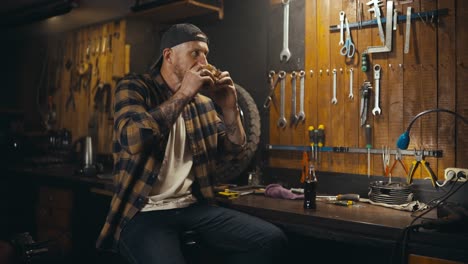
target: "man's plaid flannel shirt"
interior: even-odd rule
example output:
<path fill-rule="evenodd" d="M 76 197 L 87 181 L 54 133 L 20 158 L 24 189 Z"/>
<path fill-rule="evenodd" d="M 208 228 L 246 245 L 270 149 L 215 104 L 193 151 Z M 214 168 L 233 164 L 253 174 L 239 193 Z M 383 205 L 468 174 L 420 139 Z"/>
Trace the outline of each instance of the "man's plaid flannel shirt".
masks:
<path fill-rule="evenodd" d="M 165 101 L 169 99 L 172 93 L 164 81 L 158 67 L 149 74 L 140 75 L 132 74 L 128 75 L 117 85 L 115 93 L 114 112 L 113 154 L 114 162 L 114 193 L 107 218 L 95 246 L 101 248 L 116 248 L 121 231 L 128 222 L 145 204 L 147 197 L 160 170 L 163 160 L 169 132 L 173 124 L 169 123 L 158 107 Z M 225 134 L 225 126 L 211 99 L 198 93 L 183 110 L 182 115 L 185 121 L 188 142 L 193 155 L 193 171 L 196 179 L 194 193 L 199 193 L 204 199 L 212 199 L 214 195 L 212 187 L 213 182 L 222 181 L 222 175 L 215 175 L 215 169 L 221 157 L 225 159 L 233 159 L 237 153 L 243 150 L 243 146 L 232 143 L 228 140 Z"/>

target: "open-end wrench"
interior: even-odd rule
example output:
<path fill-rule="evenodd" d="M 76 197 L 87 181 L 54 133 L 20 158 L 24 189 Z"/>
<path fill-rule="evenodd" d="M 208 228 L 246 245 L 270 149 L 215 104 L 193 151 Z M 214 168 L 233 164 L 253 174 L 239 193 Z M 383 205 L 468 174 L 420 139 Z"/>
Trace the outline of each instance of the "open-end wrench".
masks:
<path fill-rule="evenodd" d="M 374 101 L 375 106 L 372 111 L 373 115 L 379 115 L 381 114 L 381 110 L 379 106 L 379 98 L 380 86 L 380 73 L 381 67 L 379 64 L 375 64 L 374 66 L 374 70 L 375 88 L 375 103 Z"/>
<path fill-rule="evenodd" d="M 337 83 L 336 76 L 337 70 L 335 69 L 333 69 L 333 97 L 331 101 L 331 103 L 336 104 L 337 104 L 336 91 L 336 81 Z"/>
<path fill-rule="evenodd" d="M 296 90 L 297 84 L 296 86 L 297 75 L 296 71 L 292 71 L 291 76 L 291 115 L 290 119 L 291 121 L 291 125 L 295 125 L 298 119 L 298 118 L 296 114 Z"/>
<path fill-rule="evenodd" d="M 275 89 L 278 84 L 280 79 L 279 76 L 274 82 L 273 80 L 275 73 L 275 71 L 270 71 L 268 76 L 269 80 L 269 94 L 265 100 L 263 106 L 265 109 L 269 107 L 273 98 Z"/>
<path fill-rule="evenodd" d="M 343 34 L 344 28 L 344 23 L 345 13 L 344 11 L 340 11 L 339 13 L 340 23 L 340 38 L 339 45 L 343 45 L 344 43 L 343 35 L 344 33 Z"/>
<path fill-rule="evenodd" d="M 285 82 L 286 72 L 284 71 L 280 71 L 278 77 L 280 80 L 280 116 L 278 120 L 277 125 L 278 127 L 283 128 L 286 126 L 287 122 L 286 118 L 285 117 Z"/>
<path fill-rule="evenodd" d="M 349 94 L 348 96 L 352 101 L 354 97 L 353 92 L 353 68 L 350 68 L 350 77 L 349 81 L 350 79 L 349 86 Z"/>
<path fill-rule="evenodd" d="M 280 61 L 284 61 L 283 60 L 287 61 L 291 58 L 291 53 L 288 46 L 289 34 L 289 0 L 282 0 L 284 14 L 283 15 L 283 49 L 280 54 Z"/>
<path fill-rule="evenodd" d="M 304 103 L 304 98 L 305 80 L 305 71 L 301 70 L 299 73 L 300 83 L 300 110 L 298 114 L 297 113 L 298 122 L 301 122 L 305 120 Z"/>
<path fill-rule="evenodd" d="M 273 80 L 274 78 L 275 72 L 276 71 L 273 70 L 269 71 L 268 77 L 269 81 L 268 82 L 270 87 L 268 88 L 272 89 L 271 88 L 275 86 L 273 86 L 274 82 Z"/>

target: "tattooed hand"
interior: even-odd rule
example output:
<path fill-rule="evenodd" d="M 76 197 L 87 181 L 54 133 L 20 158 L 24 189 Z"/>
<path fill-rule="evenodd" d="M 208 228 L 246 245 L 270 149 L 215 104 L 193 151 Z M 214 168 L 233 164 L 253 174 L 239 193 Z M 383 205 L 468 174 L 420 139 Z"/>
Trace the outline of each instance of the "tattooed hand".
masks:
<path fill-rule="evenodd" d="M 227 71 L 223 71 L 218 74 L 214 80 L 213 88 L 208 90 L 208 96 L 213 99 L 213 101 L 225 110 L 235 110 L 237 107 L 237 95 L 234 83 Z"/>
<path fill-rule="evenodd" d="M 214 77 L 210 70 L 206 69 L 203 65 L 197 63 L 184 74 L 180 87 L 177 91 L 191 98 L 203 87 L 206 86 L 214 86 Z"/>

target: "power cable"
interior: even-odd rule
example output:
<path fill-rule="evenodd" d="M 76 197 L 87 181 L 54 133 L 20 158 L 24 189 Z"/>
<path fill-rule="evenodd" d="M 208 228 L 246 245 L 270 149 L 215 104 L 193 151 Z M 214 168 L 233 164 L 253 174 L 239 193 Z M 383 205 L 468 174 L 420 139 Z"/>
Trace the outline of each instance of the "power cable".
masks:
<path fill-rule="evenodd" d="M 405 227 L 400 235 L 401 239 L 401 249 L 400 247 L 401 260 L 399 263 L 405 264 L 407 262 L 406 249 L 409 238 L 410 231 L 426 226 L 427 225 L 422 223 L 418 224 L 414 224 L 417 220 L 421 218 L 428 213 L 439 206 L 466 184 L 468 180 L 461 184 L 454 190 L 455 185 L 456 184 L 452 185 L 451 189 L 446 193 L 440 197 L 432 200 L 426 204 L 430 204 L 436 201 L 438 201 L 435 205 L 423 213 L 415 217 L 408 226 Z M 393 261 L 393 257 L 397 254 L 400 238 L 396 242 L 394 250 L 391 257 L 390 262 L 391 264 Z"/>

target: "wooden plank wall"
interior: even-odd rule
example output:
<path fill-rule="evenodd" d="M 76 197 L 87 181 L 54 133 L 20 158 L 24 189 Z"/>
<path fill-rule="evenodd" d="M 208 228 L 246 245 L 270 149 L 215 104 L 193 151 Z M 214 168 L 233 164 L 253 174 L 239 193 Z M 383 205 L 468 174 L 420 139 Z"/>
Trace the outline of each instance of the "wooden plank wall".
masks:
<path fill-rule="evenodd" d="M 357 0 L 330 1 L 326 0 L 306 0 L 305 33 L 306 109 L 306 121 L 303 125 L 316 127 L 320 124 L 325 125 L 326 146 L 366 147 L 364 130 L 359 124 L 359 107 L 360 101 L 359 90 L 364 80 L 370 80 L 375 90 L 375 85 L 372 69 L 375 64 L 381 64 L 380 97 L 381 115 L 373 116 L 370 112 L 374 106 L 374 94 L 371 95 L 368 123 L 373 127 L 373 148 L 380 148 L 387 146 L 395 150 L 396 139 L 406 128 L 413 117 L 421 111 L 433 108 L 447 108 L 467 117 L 468 111 L 467 74 L 468 56 L 465 48 L 468 44 L 467 29 L 463 27 L 463 20 L 468 14 L 467 1 L 457 0 L 415 0 L 409 4 L 399 4 L 394 6 L 401 15 L 406 15 L 406 8 L 412 6 L 413 13 L 448 8 L 449 14 L 438 19 L 422 18 L 411 21 L 410 53 L 404 54 L 405 22 L 400 22 L 393 34 L 392 52 L 369 54 L 369 70 L 365 73 L 361 71 L 361 54 L 369 46 L 381 46 L 377 26 L 371 28 L 351 29 L 352 39 L 356 46 L 356 53 L 351 60 L 340 55 L 339 31 L 330 32 L 329 26 L 339 24 L 339 11 L 344 10 L 350 24 L 357 21 Z M 409 149 L 439 149 L 443 151 L 443 158 L 425 157 L 439 178 L 443 180 L 445 167 L 468 167 L 468 142 L 467 138 L 468 126 L 451 115 L 432 113 L 421 118 L 415 123 L 412 129 Z M 333 172 L 359 174 L 367 174 L 367 154 L 323 153 L 319 170 Z M 281 129 L 276 126 L 279 115 L 278 109 L 270 107 L 270 144 L 309 146 L 307 130 L 289 126 Z M 286 151 L 271 151 L 269 162 L 272 167 L 300 168 L 302 155 L 293 155 Z M 371 175 L 384 175 L 381 155 L 372 155 L 371 166 Z M 332 95 L 333 69 L 337 69 L 337 90 L 338 104 L 331 104 Z M 350 70 L 353 69 L 354 77 L 353 84 L 354 100 L 348 99 Z M 367 1 L 360 1 L 363 5 L 363 21 L 375 19 L 366 6 Z M 406 177 L 404 170 L 398 166 L 393 174 L 398 177 Z M 291 83 L 287 82 L 286 91 L 286 102 L 290 102 Z M 414 156 L 404 156 L 404 162 L 408 169 Z M 427 174 L 418 169 L 414 178 L 426 178 Z M 381 9 L 384 18 L 386 14 L 386 0 Z M 290 107 L 286 106 L 286 117 L 290 116 Z M 272 0 L 271 5 L 280 5 L 281 2 Z M 274 96 L 279 99 L 279 88 Z M 395 156 L 391 156 L 391 166 Z"/>
<path fill-rule="evenodd" d="M 92 135 L 97 148 L 97 153 L 111 154 L 113 117 L 112 110 L 112 101 L 110 113 L 106 113 L 102 108 L 95 109 L 94 97 L 97 90 L 96 85 L 100 82 L 104 84 L 110 84 L 112 99 L 117 78 L 122 77 L 126 71 L 125 66 L 128 62 L 125 58 L 125 31 L 126 26 L 125 19 L 87 27 L 65 33 L 60 38 L 58 45 L 62 45 L 63 53 L 61 76 L 59 89 L 54 95 L 54 102 L 57 108 L 57 128 L 66 128 L 72 132 L 73 141 L 87 135 Z M 78 80 L 79 76 L 78 71 L 82 64 L 91 64 L 91 79 L 89 88 L 84 85 L 85 80 L 80 87 Z M 66 105 L 72 91 L 74 97 L 76 108 Z M 106 95 L 100 103 L 105 105 Z M 96 119 L 94 124 L 92 119 L 94 115 Z M 112 45 L 110 50 L 108 44 Z M 89 47 L 88 57 L 86 56 Z"/>

